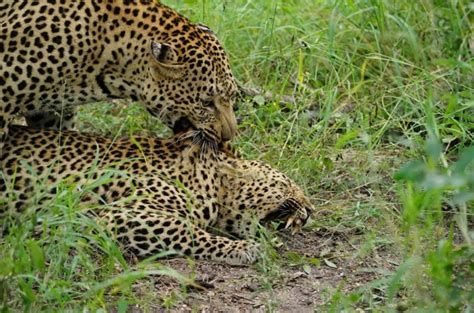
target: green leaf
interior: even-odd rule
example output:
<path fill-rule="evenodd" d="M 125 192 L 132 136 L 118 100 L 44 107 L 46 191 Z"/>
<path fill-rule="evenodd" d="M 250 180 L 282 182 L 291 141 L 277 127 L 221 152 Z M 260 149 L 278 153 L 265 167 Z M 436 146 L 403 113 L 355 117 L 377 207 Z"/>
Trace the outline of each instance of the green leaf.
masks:
<path fill-rule="evenodd" d="M 262 95 L 258 95 L 254 97 L 253 100 L 256 103 L 260 106 L 263 106 L 265 103 L 265 99 Z"/>
<path fill-rule="evenodd" d="M 438 138 L 437 138 L 432 137 L 427 140 L 426 151 L 429 156 L 434 160 L 439 160 L 443 150 L 443 148 Z"/>
<path fill-rule="evenodd" d="M 322 160 L 322 162 L 324 166 L 328 171 L 332 171 L 333 167 L 334 169 L 334 164 L 332 160 L 330 158 L 324 157 Z"/>
<path fill-rule="evenodd" d="M 410 271 L 411 269 L 416 263 L 413 258 L 408 258 L 398 268 L 392 275 L 389 280 L 389 282 L 387 292 L 387 296 L 389 299 L 393 299 L 395 297 L 396 293 L 399 289 L 401 287 L 402 281 L 406 273 Z"/>
<path fill-rule="evenodd" d="M 409 162 L 402 166 L 402 167 L 394 176 L 395 180 L 414 181 L 419 182 L 423 180 L 423 179 L 426 175 L 426 166 L 423 162 L 418 160 L 419 161 L 413 161 Z"/>
<path fill-rule="evenodd" d="M 453 166 L 453 172 L 461 174 L 465 174 L 465 172 L 470 163 L 474 162 L 474 146 L 470 146 L 462 152 L 458 160 Z"/>
<path fill-rule="evenodd" d="M 117 305 L 117 309 L 118 313 L 126 313 L 128 309 L 128 303 L 126 299 L 122 298 L 118 301 Z"/>
<path fill-rule="evenodd" d="M 335 145 L 335 148 L 338 149 L 342 148 L 349 142 L 354 139 L 358 137 L 360 132 L 359 130 L 353 130 L 351 131 L 350 131 L 341 136 L 337 141 Z"/>
<path fill-rule="evenodd" d="M 31 286 L 26 280 L 22 279 L 21 278 L 18 282 L 19 287 L 24 304 L 27 306 L 31 305 L 36 300 L 36 296 Z"/>
<path fill-rule="evenodd" d="M 320 267 L 321 262 L 319 262 L 321 261 L 317 258 L 312 257 L 314 258 L 309 258 L 307 259 L 308 263 L 314 266 L 319 267 Z"/>
<path fill-rule="evenodd" d="M 337 265 L 331 261 L 327 259 L 323 259 L 324 263 L 329 267 L 333 268 L 337 268 Z"/>
<path fill-rule="evenodd" d="M 286 255 L 286 257 L 290 263 L 295 264 L 300 264 L 302 261 L 303 257 L 299 254 L 295 252 L 287 252 Z"/>
<path fill-rule="evenodd" d="M 45 257 L 43 249 L 41 248 L 35 240 L 29 240 L 27 243 L 28 248 L 32 265 L 33 268 L 40 271 L 40 272 L 44 272 L 45 268 Z"/>

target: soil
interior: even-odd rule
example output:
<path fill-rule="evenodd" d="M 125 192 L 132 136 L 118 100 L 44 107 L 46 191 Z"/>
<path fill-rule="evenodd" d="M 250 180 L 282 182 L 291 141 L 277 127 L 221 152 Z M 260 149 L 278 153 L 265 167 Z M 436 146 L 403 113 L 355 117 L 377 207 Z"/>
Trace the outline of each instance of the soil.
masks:
<path fill-rule="evenodd" d="M 364 242 L 357 243 L 353 234 L 336 234 L 321 230 L 316 231 L 306 231 L 293 235 L 285 233 L 279 235 L 282 245 L 275 251 L 288 261 L 270 268 L 270 273 L 256 266 L 238 267 L 203 261 L 197 261 L 192 265 L 184 259 L 171 259 L 163 263 L 185 274 L 192 275 L 202 288 L 187 288 L 186 295 L 176 301 L 169 310 L 163 309 L 163 301 L 158 302 L 151 309 L 157 312 L 269 312 L 315 312 L 333 296 L 338 289 L 345 295 L 371 282 L 384 277 L 385 273 L 392 271 L 397 266 L 397 257 L 384 250 L 362 257 L 360 249 Z M 179 283 L 167 277 L 158 277 L 154 282 L 158 298 L 169 297 L 181 289 Z M 373 301 L 383 301 L 383 295 L 377 300 L 377 290 L 372 289 L 370 293 Z M 292 255 L 302 258 L 296 264 L 286 257 Z M 303 260 L 319 260 L 320 265 L 311 265 Z M 137 312 L 142 310 L 136 306 Z"/>

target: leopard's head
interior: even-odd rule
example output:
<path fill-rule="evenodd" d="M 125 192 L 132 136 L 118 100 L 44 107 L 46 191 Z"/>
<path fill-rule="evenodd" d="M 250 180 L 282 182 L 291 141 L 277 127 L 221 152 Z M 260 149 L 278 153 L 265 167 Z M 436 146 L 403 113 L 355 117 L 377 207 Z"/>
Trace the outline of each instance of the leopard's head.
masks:
<path fill-rule="evenodd" d="M 192 24 L 183 19 L 183 26 L 171 36 L 165 36 L 157 38 L 150 42 L 149 69 L 146 80 L 142 85 L 141 96 L 149 112 L 158 117 L 168 126 L 174 129 L 176 133 L 190 128 L 199 131 L 202 141 L 218 143 L 232 139 L 236 135 L 237 124 L 233 109 L 234 99 L 238 89 L 229 65 L 229 61 L 223 49 L 216 36 L 205 26 Z"/>
<path fill-rule="evenodd" d="M 222 176 L 224 195 L 222 220 L 220 227 L 229 231 L 240 237 L 245 237 L 255 232 L 254 220 L 267 227 L 271 222 L 276 222 L 278 229 L 291 228 L 294 232 L 299 231 L 315 209 L 300 186 L 283 173 L 262 162 L 235 159 L 221 167 L 221 173 L 226 173 Z M 227 222 L 230 218 L 233 222 Z"/>

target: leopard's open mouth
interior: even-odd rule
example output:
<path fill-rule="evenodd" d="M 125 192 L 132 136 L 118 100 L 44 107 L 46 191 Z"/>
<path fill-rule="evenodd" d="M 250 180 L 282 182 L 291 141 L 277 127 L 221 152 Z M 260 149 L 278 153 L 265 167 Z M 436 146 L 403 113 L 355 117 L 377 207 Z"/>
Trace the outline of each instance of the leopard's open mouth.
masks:
<path fill-rule="evenodd" d="M 260 221 L 265 225 L 276 221 L 282 222 L 277 226 L 277 230 L 292 228 L 292 233 L 298 233 L 304 225 L 310 216 L 311 209 L 306 207 L 295 199 L 290 198 L 285 200 L 278 208 L 277 210 L 271 212 L 265 216 L 266 217 Z"/>

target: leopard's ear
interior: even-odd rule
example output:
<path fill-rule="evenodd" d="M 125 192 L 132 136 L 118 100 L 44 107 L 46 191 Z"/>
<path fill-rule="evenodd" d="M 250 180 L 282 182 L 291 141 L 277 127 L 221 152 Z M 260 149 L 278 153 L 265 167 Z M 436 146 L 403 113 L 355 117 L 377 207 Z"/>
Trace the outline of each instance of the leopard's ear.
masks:
<path fill-rule="evenodd" d="M 163 43 L 158 43 L 152 40 L 151 45 L 151 51 L 154 60 L 153 67 L 158 75 L 166 78 L 175 80 L 179 79 L 184 75 L 185 69 L 185 64 L 176 63 L 177 55 L 175 51 L 167 44 Z"/>
<path fill-rule="evenodd" d="M 197 23 L 196 25 L 198 29 L 200 29 L 207 33 L 208 33 L 215 36 L 215 33 L 206 25 L 201 23 Z"/>

